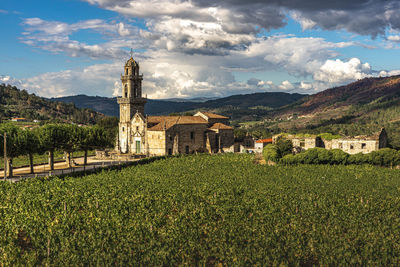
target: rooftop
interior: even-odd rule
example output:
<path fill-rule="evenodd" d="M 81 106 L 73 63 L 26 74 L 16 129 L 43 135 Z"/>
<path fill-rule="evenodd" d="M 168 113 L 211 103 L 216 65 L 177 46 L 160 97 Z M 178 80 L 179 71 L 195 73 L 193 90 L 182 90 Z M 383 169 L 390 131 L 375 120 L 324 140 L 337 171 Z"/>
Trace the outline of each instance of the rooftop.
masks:
<path fill-rule="evenodd" d="M 209 129 L 220 129 L 227 130 L 231 130 L 234 129 L 230 126 L 228 126 L 222 123 L 216 123 L 212 125 Z"/>

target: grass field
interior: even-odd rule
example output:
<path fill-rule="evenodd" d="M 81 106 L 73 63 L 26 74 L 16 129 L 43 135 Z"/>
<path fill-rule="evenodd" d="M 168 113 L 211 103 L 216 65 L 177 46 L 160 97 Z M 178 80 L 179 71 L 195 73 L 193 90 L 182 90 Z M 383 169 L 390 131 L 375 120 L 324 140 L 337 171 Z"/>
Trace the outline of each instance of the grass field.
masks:
<path fill-rule="evenodd" d="M 254 165 L 252 155 L 201 155 L 161 160 L 145 165 L 129 167 L 120 171 L 105 171 L 99 174 L 76 178 L 41 180 L 32 180 L 15 184 L 0 182 L 0 265 L 157 265 L 276 265 L 399 265 L 400 258 L 400 171 L 368 166 L 272 166 Z"/>

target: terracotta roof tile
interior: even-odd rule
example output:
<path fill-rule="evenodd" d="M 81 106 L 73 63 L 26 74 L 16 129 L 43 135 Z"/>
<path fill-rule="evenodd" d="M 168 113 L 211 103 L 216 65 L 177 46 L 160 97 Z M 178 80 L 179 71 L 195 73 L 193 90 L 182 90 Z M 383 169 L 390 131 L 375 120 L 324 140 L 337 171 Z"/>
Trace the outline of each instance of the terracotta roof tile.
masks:
<path fill-rule="evenodd" d="M 216 123 L 212 125 L 209 129 L 219 129 L 230 130 L 234 129 L 230 126 L 228 126 L 222 123 Z"/>
<path fill-rule="evenodd" d="M 160 131 L 166 129 L 168 129 L 175 125 L 196 124 L 207 124 L 207 121 L 200 117 L 194 116 L 148 116 L 147 120 L 149 124 L 156 124 L 148 129 L 148 130 L 153 131 Z"/>
<path fill-rule="evenodd" d="M 270 139 L 265 139 L 257 140 L 256 143 L 272 143 L 272 138 L 268 138 Z"/>
<path fill-rule="evenodd" d="M 209 118 L 216 119 L 229 119 L 228 117 L 213 113 L 209 112 L 200 112 Z"/>

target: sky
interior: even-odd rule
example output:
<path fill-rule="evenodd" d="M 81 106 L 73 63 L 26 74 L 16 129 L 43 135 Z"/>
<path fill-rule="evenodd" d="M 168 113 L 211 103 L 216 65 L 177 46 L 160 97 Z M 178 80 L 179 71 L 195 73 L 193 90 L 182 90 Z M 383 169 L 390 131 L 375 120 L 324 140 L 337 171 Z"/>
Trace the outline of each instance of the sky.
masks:
<path fill-rule="evenodd" d="M 329 88 L 346 84 L 363 78 L 396 75 L 400 74 L 400 0 L 338 0 L 332 1 L 310 0 L 229 0 L 224 1 L 206 0 L 77 0 L 1 0 L 0 5 L 0 83 L 11 84 L 43 97 L 55 97 L 81 94 L 113 97 L 121 94 L 120 76 L 125 62 L 129 59 L 131 48 L 144 76 L 143 93 L 152 99 L 211 97 L 221 97 L 237 94 L 261 92 L 280 92 L 312 94 Z"/>

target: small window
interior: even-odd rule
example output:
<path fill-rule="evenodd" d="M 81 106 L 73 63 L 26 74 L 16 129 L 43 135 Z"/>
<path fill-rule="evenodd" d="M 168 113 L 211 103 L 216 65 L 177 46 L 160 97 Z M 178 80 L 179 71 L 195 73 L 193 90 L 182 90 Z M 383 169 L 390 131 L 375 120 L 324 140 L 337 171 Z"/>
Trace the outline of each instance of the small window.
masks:
<path fill-rule="evenodd" d="M 128 75 L 128 68 L 126 68 L 126 75 Z"/>
<path fill-rule="evenodd" d="M 122 129 L 123 133 L 125 130 L 125 128 L 123 126 Z"/>
<path fill-rule="evenodd" d="M 354 145 L 352 143 L 350 146 L 350 149 L 354 149 Z"/>
<path fill-rule="evenodd" d="M 194 138 L 194 132 L 191 132 L 190 135 L 191 140 L 195 139 Z"/>
<path fill-rule="evenodd" d="M 188 144 L 185 148 L 186 155 L 187 154 L 189 154 L 189 148 Z"/>
<path fill-rule="evenodd" d="M 139 126 L 136 126 L 136 131 L 139 131 Z"/>
<path fill-rule="evenodd" d="M 173 137 L 170 135 L 169 137 L 170 141 L 173 141 Z"/>
<path fill-rule="evenodd" d="M 172 149 L 170 147 L 168 150 L 168 155 L 172 155 Z"/>
<path fill-rule="evenodd" d="M 366 143 L 362 143 L 361 146 L 362 149 L 366 149 Z"/>

